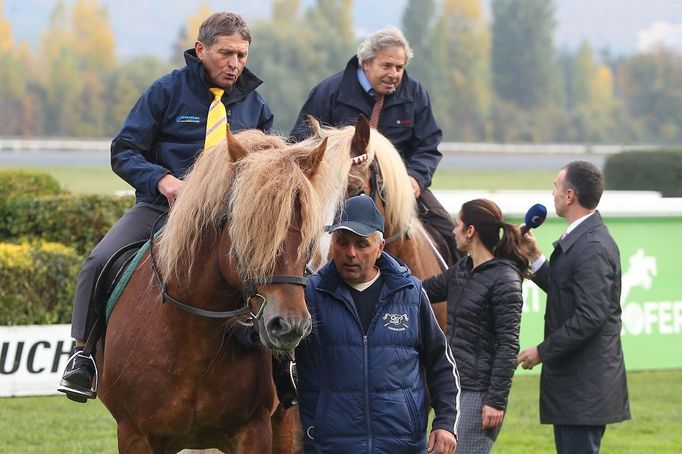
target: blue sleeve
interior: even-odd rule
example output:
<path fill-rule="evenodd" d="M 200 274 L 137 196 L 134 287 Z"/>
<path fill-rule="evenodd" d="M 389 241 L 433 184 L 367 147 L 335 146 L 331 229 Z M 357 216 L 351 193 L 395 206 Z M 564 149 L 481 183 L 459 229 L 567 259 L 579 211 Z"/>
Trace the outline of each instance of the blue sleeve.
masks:
<path fill-rule="evenodd" d="M 432 109 L 428 93 L 424 88 L 420 86 L 418 92 L 418 99 L 415 100 L 416 108 L 414 116 L 414 136 L 411 142 L 411 149 L 403 151 L 406 166 L 408 174 L 416 179 L 422 189 L 427 188 L 431 185 L 433 175 L 442 157 L 442 155 L 438 148 L 442 138 L 442 131 L 438 126 L 433 115 Z"/>
<path fill-rule="evenodd" d="M 153 149 L 169 99 L 168 91 L 164 87 L 164 82 L 170 76 L 166 76 L 153 83 L 143 94 L 131 110 L 124 122 L 120 132 L 114 139 L 111 146 L 111 165 L 114 172 L 137 190 L 141 192 L 151 194 L 158 193 L 157 184 L 162 177 L 170 173 L 168 169 L 152 162 Z"/>
<path fill-rule="evenodd" d="M 446 339 L 445 335 L 438 325 L 426 293 L 420 288 L 420 312 L 421 356 L 423 366 L 425 370 L 427 383 L 435 416 L 431 429 L 445 429 L 456 435 L 459 411 L 460 381 L 454 358 Z"/>
<path fill-rule="evenodd" d="M 321 123 L 327 125 L 331 124 L 331 113 L 332 105 L 331 96 L 328 92 L 326 95 L 319 84 L 311 90 L 306 101 L 299 112 L 297 119 L 290 133 L 290 137 L 296 141 L 301 141 L 311 136 L 310 125 L 308 121 L 308 116 L 312 116 Z"/>
<path fill-rule="evenodd" d="M 272 133 L 274 120 L 274 115 L 269 105 L 263 99 L 263 107 L 261 111 L 258 128 L 265 133 L 268 134 Z"/>

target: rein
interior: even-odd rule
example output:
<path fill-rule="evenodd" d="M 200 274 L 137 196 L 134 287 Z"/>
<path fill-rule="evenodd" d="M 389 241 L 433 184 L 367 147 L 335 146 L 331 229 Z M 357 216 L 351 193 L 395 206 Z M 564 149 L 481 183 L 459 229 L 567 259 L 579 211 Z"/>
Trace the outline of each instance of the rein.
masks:
<path fill-rule="evenodd" d="M 249 281 L 245 283 L 243 295 L 244 295 L 245 306 L 235 310 L 225 311 L 213 311 L 201 309 L 184 303 L 174 298 L 168 293 L 166 285 L 162 278 L 158 268 L 154 251 L 154 243 L 156 226 L 160 220 L 166 216 L 165 214 L 158 218 L 153 227 L 150 239 L 150 246 L 149 251 L 152 264 L 152 270 L 156 280 L 161 290 L 163 303 L 167 301 L 171 303 L 177 308 L 188 313 L 208 318 L 220 319 L 229 318 L 240 317 L 248 315 L 252 322 L 261 319 L 268 301 L 266 297 L 257 292 L 257 287 L 255 283 Z M 288 275 L 272 275 L 259 282 L 260 285 L 273 284 L 286 284 L 299 285 L 305 287 L 307 286 L 307 279 L 303 277 Z M 249 305 L 249 301 L 257 296 L 261 301 L 258 311 L 254 315 Z"/>

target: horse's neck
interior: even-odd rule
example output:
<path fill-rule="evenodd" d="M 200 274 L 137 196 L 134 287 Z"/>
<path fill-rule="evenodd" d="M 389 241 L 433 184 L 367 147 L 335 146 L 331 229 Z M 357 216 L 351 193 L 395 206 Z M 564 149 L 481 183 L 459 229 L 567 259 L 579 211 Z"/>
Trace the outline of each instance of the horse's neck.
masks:
<path fill-rule="evenodd" d="M 410 269 L 413 275 L 420 279 L 425 279 L 441 272 L 441 267 L 435 254 L 436 252 L 433 247 L 433 243 L 429 241 L 428 233 L 417 219 L 413 219 L 409 231 L 402 232 L 396 228 L 386 227 L 386 238 L 391 238 L 391 236 L 400 233 L 400 235 L 395 241 L 391 241 L 385 248 L 387 252 L 404 262 Z"/>
<path fill-rule="evenodd" d="M 230 310 L 237 305 L 238 301 L 233 304 L 229 304 L 234 300 L 238 300 L 242 297 L 240 290 L 230 285 L 223 276 L 220 259 L 222 252 L 218 242 L 206 242 L 196 250 L 190 275 L 184 280 L 187 284 L 182 286 L 174 285 L 175 281 L 171 279 L 168 283 L 168 291 L 177 299 L 196 308 L 218 311 Z"/>

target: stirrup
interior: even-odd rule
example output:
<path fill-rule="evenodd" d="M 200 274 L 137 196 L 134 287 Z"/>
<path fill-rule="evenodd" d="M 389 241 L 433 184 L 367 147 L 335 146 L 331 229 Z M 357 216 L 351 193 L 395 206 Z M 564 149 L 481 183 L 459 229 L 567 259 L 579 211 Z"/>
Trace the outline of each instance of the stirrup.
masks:
<path fill-rule="evenodd" d="M 92 355 L 84 355 L 81 351 L 77 351 L 67 360 L 67 365 L 73 361 L 75 366 L 75 358 L 78 357 L 86 359 L 91 361 L 93 365 L 95 373 L 95 377 L 94 386 L 91 385 L 89 389 L 77 388 L 70 385 L 70 383 L 62 378 L 60 385 L 57 389 L 57 391 L 65 393 L 69 399 L 79 403 L 86 403 L 88 399 L 95 399 L 97 395 L 98 383 L 98 371 L 96 363 Z"/>

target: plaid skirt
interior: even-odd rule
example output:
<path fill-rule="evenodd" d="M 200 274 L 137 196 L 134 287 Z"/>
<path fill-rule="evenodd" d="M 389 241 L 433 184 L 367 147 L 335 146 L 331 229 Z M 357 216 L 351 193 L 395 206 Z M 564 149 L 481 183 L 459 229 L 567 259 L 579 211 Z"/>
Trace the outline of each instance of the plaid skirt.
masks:
<path fill-rule="evenodd" d="M 500 431 L 502 423 L 494 428 L 486 430 L 482 429 L 482 417 L 483 399 L 484 393 L 462 390 L 460 400 L 460 415 L 458 427 L 456 454 L 485 454 L 489 453 Z"/>

